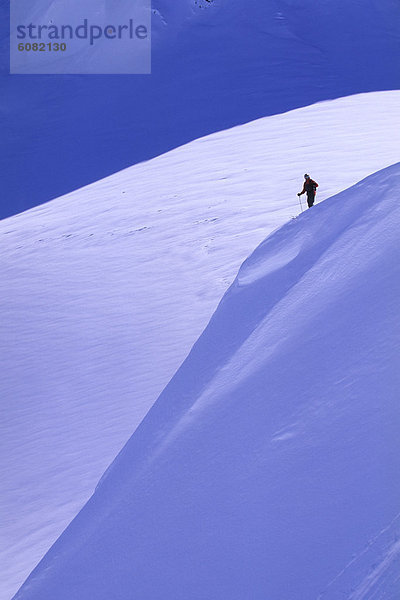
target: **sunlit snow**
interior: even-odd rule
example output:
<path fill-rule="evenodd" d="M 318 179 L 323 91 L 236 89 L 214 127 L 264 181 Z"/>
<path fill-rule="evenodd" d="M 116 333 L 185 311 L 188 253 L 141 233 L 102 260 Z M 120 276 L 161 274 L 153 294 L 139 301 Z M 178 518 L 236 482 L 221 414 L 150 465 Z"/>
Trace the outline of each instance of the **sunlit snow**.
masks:
<path fill-rule="evenodd" d="M 2 267 L 1 291 L 4 332 L 0 340 L 2 396 L 7 399 L 2 418 L 3 487 L 1 501 L 3 540 L 1 559 L 4 570 L 1 583 L 4 600 L 11 595 L 90 496 L 98 480 L 173 375 L 201 333 L 244 259 L 271 231 L 301 212 L 297 192 L 301 189 L 304 172 L 309 172 L 320 184 L 317 203 L 398 160 L 400 111 L 400 91 L 359 95 L 323 103 L 257 121 L 203 138 L 31 211 L 1 222 Z M 242 282 L 283 268 L 301 252 L 302 245 L 285 239 L 279 252 L 264 257 L 262 263 L 241 275 Z M 338 201 L 334 211 L 342 211 Z"/>

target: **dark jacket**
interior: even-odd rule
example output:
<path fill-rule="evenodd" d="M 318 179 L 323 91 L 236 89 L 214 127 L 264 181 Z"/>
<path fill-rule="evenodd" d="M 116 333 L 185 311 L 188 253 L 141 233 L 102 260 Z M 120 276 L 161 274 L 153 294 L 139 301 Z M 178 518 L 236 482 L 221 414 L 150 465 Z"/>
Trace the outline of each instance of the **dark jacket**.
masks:
<path fill-rule="evenodd" d="M 310 178 L 309 178 L 305 180 L 301 194 L 306 193 L 308 194 L 306 195 L 315 195 L 318 185 L 315 181 Z"/>

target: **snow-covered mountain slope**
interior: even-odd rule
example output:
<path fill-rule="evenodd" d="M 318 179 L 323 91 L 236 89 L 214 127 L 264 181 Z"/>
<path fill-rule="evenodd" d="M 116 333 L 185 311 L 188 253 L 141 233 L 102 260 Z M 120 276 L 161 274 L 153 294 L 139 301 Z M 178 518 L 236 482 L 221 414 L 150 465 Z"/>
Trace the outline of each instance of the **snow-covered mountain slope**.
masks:
<path fill-rule="evenodd" d="M 359 2 L 343 0 L 214 0 L 153 0 L 152 76 L 8 76 L 8 64 L 3 65 L 0 113 L 3 124 L 1 139 L 1 216 L 16 213 L 204 135 L 258 118 L 324 100 L 362 92 L 400 88 L 400 34 L 399 30 L 400 4 L 393 0 L 366 0 Z M 35 0 L 37 15 L 45 14 L 53 0 Z M 1 0 L 2 28 L 8 25 L 8 0 Z M 119 18 L 129 17 L 131 2 L 119 2 Z M 102 0 L 98 3 L 112 13 L 114 0 Z M 75 11 L 75 4 L 70 2 L 70 11 Z M 8 54 L 5 47 L 4 64 Z"/>
<path fill-rule="evenodd" d="M 173 375 L 208 322 L 220 298 L 234 278 L 241 263 L 269 233 L 301 210 L 296 195 L 308 170 L 319 183 L 318 202 L 342 190 L 376 170 L 397 162 L 400 138 L 400 92 L 382 92 L 335 100 L 260 120 L 204 138 L 28 212 L 6 220 L 0 224 L 2 275 L 0 279 L 3 333 L 0 337 L 2 414 L 1 453 L 3 480 L 1 494 L 2 533 L 0 599 L 8 600 L 91 495 L 99 479 Z"/>
<path fill-rule="evenodd" d="M 102 480 L 92 498 L 46 556 L 16 596 L 16 600 L 78 599 L 202 599 L 347 600 L 394 599 L 399 597 L 400 537 L 400 471 L 399 338 L 399 306 L 400 258 L 398 245 L 400 170 L 399 164 L 373 175 L 278 229 L 259 246 L 243 266 L 191 353 Z"/>

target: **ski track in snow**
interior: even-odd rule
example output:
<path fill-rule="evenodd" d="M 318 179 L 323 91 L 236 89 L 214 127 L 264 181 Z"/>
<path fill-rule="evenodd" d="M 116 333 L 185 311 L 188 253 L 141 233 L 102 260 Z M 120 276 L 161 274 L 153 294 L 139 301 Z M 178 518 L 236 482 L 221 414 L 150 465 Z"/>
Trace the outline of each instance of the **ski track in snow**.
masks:
<path fill-rule="evenodd" d="M 357 569 L 361 569 L 367 572 L 355 589 L 348 598 L 348 600 L 372 600 L 385 596 L 380 596 L 381 588 L 385 585 L 385 581 L 382 581 L 382 577 L 390 570 L 392 571 L 390 581 L 395 581 L 400 569 L 400 513 L 398 513 L 389 524 L 374 536 L 360 552 L 356 554 L 327 586 L 323 592 L 318 596 L 317 600 L 328 600 L 338 598 L 342 584 L 342 581 L 349 571 Z M 371 560 L 369 555 L 373 554 L 373 563 L 370 567 Z M 378 548 L 380 544 L 384 548 Z"/>

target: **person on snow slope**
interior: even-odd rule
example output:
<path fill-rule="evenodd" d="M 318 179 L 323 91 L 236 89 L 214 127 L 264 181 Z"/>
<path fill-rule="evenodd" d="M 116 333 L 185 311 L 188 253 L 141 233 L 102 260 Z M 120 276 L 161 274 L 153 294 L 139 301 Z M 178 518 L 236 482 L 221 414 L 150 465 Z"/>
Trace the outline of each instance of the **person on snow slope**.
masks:
<path fill-rule="evenodd" d="M 313 206 L 318 185 L 308 174 L 304 174 L 304 179 L 305 179 L 302 191 L 298 194 L 299 198 L 302 194 L 306 193 L 307 195 L 307 202 L 309 209 L 312 205 Z"/>

